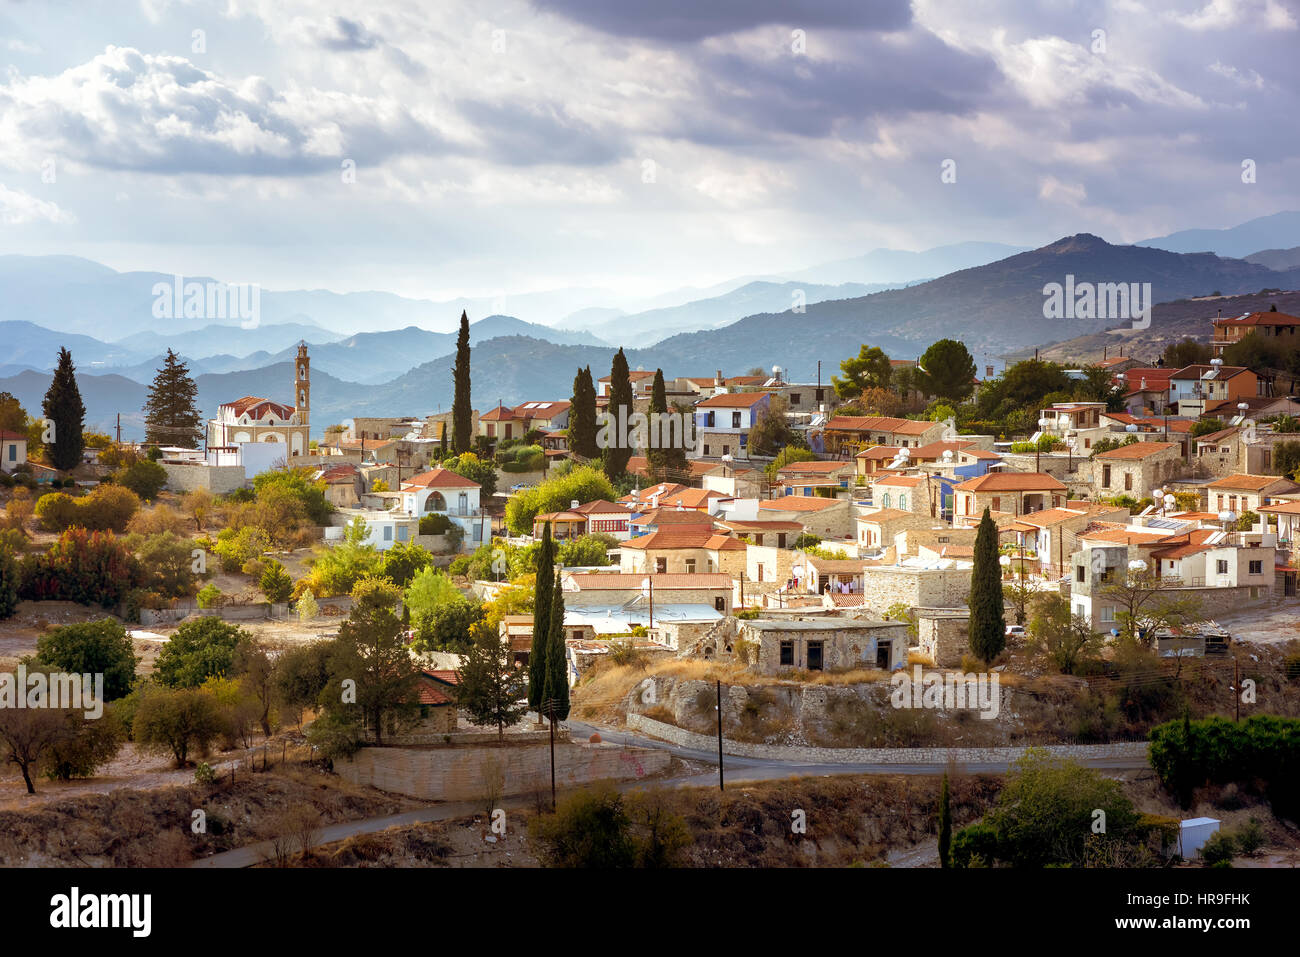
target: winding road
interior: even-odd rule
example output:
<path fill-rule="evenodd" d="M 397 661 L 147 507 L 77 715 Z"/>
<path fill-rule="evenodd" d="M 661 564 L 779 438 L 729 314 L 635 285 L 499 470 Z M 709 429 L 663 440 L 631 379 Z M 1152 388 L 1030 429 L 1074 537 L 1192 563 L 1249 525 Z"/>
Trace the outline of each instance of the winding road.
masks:
<path fill-rule="evenodd" d="M 724 785 L 788 778 L 839 775 L 933 775 L 941 773 L 948 767 L 948 760 L 908 763 L 819 764 L 724 755 Z M 482 812 L 481 802 L 454 802 L 438 804 L 399 814 L 333 824 L 321 828 L 319 844 L 327 844 L 356 835 L 374 833 L 396 826 L 450 820 Z M 605 742 L 663 750 L 683 760 L 717 766 L 718 752 L 686 748 L 634 733 L 603 728 L 571 720 L 564 723 L 571 732 L 571 740 L 582 741 L 597 732 Z M 200 859 L 189 866 L 199 868 L 241 868 L 253 866 L 267 860 L 271 854 L 271 842 L 262 842 Z M 1079 758 L 1081 764 L 1103 770 L 1139 770 L 1150 766 L 1145 758 Z M 684 787 L 715 786 L 719 779 L 715 770 L 655 780 L 659 786 Z M 1007 772 L 1010 761 L 959 764 L 960 769 L 969 773 L 1001 774 Z M 533 803 L 531 795 L 500 800 L 503 808 L 523 808 Z M 628 781 L 617 784 L 619 790 L 631 790 L 644 786 L 644 781 Z"/>

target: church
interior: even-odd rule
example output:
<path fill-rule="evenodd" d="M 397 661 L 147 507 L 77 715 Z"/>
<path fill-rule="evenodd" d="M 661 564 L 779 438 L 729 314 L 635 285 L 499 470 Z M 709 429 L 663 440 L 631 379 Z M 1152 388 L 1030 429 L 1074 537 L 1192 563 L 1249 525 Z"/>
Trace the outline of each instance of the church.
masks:
<path fill-rule="evenodd" d="M 263 442 L 285 443 L 287 456 L 302 455 L 308 453 L 310 436 L 309 415 L 310 389 L 309 360 L 305 342 L 300 342 L 295 363 L 294 402 L 291 406 L 262 397 L 246 396 L 220 406 L 217 417 L 208 422 L 208 449 L 234 449 L 242 443 Z"/>

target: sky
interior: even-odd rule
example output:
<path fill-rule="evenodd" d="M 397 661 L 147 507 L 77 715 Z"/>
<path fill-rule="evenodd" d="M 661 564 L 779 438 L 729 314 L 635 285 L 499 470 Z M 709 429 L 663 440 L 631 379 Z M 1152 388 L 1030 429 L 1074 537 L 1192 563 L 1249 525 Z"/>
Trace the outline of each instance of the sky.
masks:
<path fill-rule="evenodd" d="M 781 273 L 886 247 L 914 250 L 974 239 L 1036 246 L 1080 231 L 1127 243 L 1185 228 L 1224 227 L 1300 205 L 1300 28 L 1298 0 L 1187 0 L 1180 2 L 1053 0 L 823 0 L 441 0 L 332 3 L 303 0 L 147 0 L 137 3 L 27 2 L 0 5 L 0 253 L 82 255 L 121 270 L 147 269 L 286 288 L 379 289 L 433 300 L 587 286 L 630 298 L 747 275 Z M 1242 183 L 1242 161 L 1254 161 L 1255 182 Z"/>

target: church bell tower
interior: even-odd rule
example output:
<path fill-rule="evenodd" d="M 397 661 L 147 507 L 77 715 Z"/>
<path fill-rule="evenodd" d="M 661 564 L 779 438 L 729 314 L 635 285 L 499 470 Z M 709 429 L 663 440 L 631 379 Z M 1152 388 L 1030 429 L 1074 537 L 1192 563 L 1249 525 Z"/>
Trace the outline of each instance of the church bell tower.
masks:
<path fill-rule="evenodd" d="M 310 385 L 309 358 L 305 341 L 301 341 L 297 351 L 295 366 L 296 371 L 295 390 L 295 417 L 298 425 L 309 425 Z"/>

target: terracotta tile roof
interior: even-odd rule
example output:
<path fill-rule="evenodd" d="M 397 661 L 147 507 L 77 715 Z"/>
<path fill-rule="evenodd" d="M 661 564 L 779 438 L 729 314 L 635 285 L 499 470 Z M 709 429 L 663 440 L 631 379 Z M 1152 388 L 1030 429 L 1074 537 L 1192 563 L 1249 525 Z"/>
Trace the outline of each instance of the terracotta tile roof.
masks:
<path fill-rule="evenodd" d="M 870 460 L 882 460 L 895 458 L 901 447 L 897 446 L 883 445 L 878 445 L 869 448 L 857 453 L 854 457 Z"/>
<path fill-rule="evenodd" d="M 25 434 L 20 433 L 7 430 L 0 430 L 0 440 L 17 440 L 26 441 L 27 437 Z"/>
<path fill-rule="evenodd" d="M 419 688 L 419 703 L 427 705 L 455 705 L 455 697 L 453 689 L 458 683 L 458 677 L 455 671 L 441 670 L 423 670 L 420 675 Z"/>
<path fill-rule="evenodd" d="M 689 479 L 693 481 L 708 473 L 719 466 L 715 463 L 706 462 L 701 460 L 688 460 Z M 627 473 L 648 477 L 648 462 L 645 456 L 631 456 L 626 468 Z"/>
<path fill-rule="evenodd" d="M 685 510 L 700 509 L 707 508 L 714 499 L 725 499 L 729 500 L 733 497 L 714 490 L 686 488 L 680 491 L 672 493 L 661 499 L 661 505 L 674 506 L 680 503 Z"/>
<path fill-rule="evenodd" d="M 515 414 L 514 410 L 508 407 L 502 405 L 480 415 L 479 421 L 517 421 L 522 418 Z"/>
<path fill-rule="evenodd" d="M 914 488 L 919 486 L 925 483 L 925 478 L 921 476 L 895 475 L 887 475 L 877 479 L 872 483 L 872 487 L 880 486 Z"/>
<path fill-rule="evenodd" d="M 696 408 L 748 408 L 768 397 L 767 393 L 757 392 L 753 393 L 724 393 L 716 395 L 697 403 Z"/>
<path fill-rule="evenodd" d="M 803 512 L 820 511 L 838 506 L 847 506 L 848 499 L 825 498 L 818 496 L 802 496 L 791 495 L 773 499 L 759 501 L 759 510 Z"/>
<path fill-rule="evenodd" d="M 853 574 L 862 573 L 866 564 L 864 559 L 825 559 L 812 556 L 808 556 L 806 561 L 820 572 L 830 574 Z"/>
<path fill-rule="evenodd" d="M 648 505 L 656 495 L 660 496 L 661 501 L 664 496 L 686 489 L 686 486 L 675 483 L 660 483 L 627 495 L 619 499 L 620 502 Z"/>
<path fill-rule="evenodd" d="M 1300 515 L 1300 501 L 1288 501 L 1260 506 L 1256 511 L 1272 514 L 1277 514 Z M 1212 517 L 1217 521 L 1217 515 Z"/>
<path fill-rule="evenodd" d="M 661 507 L 643 512 L 635 518 L 631 519 L 630 524 L 635 527 L 653 525 L 661 526 L 666 525 L 699 525 L 712 526 L 713 520 L 709 514 L 695 509 Z"/>
<path fill-rule="evenodd" d="M 579 522 L 586 523 L 587 516 L 576 512 L 568 510 L 564 511 L 536 514 L 533 520 L 534 528 L 541 524 L 548 522 Z"/>
<path fill-rule="evenodd" d="M 1199 436 L 1195 439 L 1198 445 L 1203 444 L 1214 444 L 1240 431 L 1239 427 L 1231 427 L 1220 430 Z"/>
<path fill-rule="evenodd" d="M 656 373 L 643 370 L 634 370 L 628 372 L 629 380 L 633 382 L 649 377 L 653 377 Z M 596 381 L 603 382 L 611 382 L 613 377 L 608 375 L 602 377 Z"/>
<path fill-rule="evenodd" d="M 1203 488 L 1209 488 L 1231 490 L 1246 490 L 1258 492 L 1271 485 L 1281 482 L 1293 484 L 1283 476 L 1260 475 L 1237 473 L 1206 484 Z"/>
<path fill-rule="evenodd" d="M 1088 511 L 1060 507 L 1040 510 L 1023 514 L 1019 518 L 1020 522 L 1040 528 L 1047 527 L 1078 519 L 1085 519 L 1090 515 Z"/>
<path fill-rule="evenodd" d="M 1043 490 L 1064 491 L 1066 486 L 1047 473 L 998 471 L 986 474 L 957 484 L 954 488 L 961 491 L 985 492 L 998 491 L 1039 491 Z"/>
<path fill-rule="evenodd" d="M 402 482 L 401 489 L 422 488 L 481 488 L 478 484 L 442 467 L 437 467 L 429 471 L 422 473 Z"/>
<path fill-rule="evenodd" d="M 835 607 L 860 607 L 866 605 L 866 596 L 861 593 L 844 594 L 839 592 L 827 592 L 831 603 Z"/>
<path fill-rule="evenodd" d="M 1089 532 L 1087 528 L 1077 536 L 1081 539 L 1110 542 L 1117 544 L 1135 545 L 1150 544 L 1161 541 L 1169 537 L 1167 532 L 1131 528 L 1127 526 L 1122 526 L 1117 528 L 1100 530 L 1096 532 Z"/>
<path fill-rule="evenodd" d="M 514 407 L 513 411 L 518 418 L 544 419 L 550 419 L 568 410 L 572 404 L 568 401 L 558 400 L 556 401 L 533 401 L 522 403 Z"/>
<path fill-rule="evenodd" d="M 909 456 L 914 459 L 924 458 L 937 460 L 942 457 L 945 451 L 952 451 L 955 457 L 958 452 L 967 450 L 974 447 L 974 443 L 969 441 L 940 441 L 932 442 L 917 448 L 909 449 Z"/>
<path fill-rule="evenodd" d="M 609 501 L 598 499 L 578 506 L 574 511 L 584 514 L 617 514 L 626 515 L 630 514 L 629 510 L 625 507 Z"/>
<path fill-rule="evenodd" d="M 1232 318 L 1225 317 L 1217 318 L 1212 322 L 1215 327 L 1238 325 L 1251 325 L 1286 326 L 1300 324 L 1300 318 L 1281 312 L 1253 312 L 1244 316 Z"/>
<path fill-rule="evenodd" d="M 232 409 L 236 417 L 242 416 L 247 413 L 254 420 L 262 418 L 267 411 L 274 412 L 278 418 L 287 419 L 295 412 L 293 407 L 266 398 L 251 396 L 246 396 L 229 403 L 223 403 L 221 407 Z"/>
<path fill-rule="evenodd" d="M 623 543 L 621 547 L 635 550 L 689 548 L 734 550 L 746 548 L 746 545 L 731 537 L 714 533 L 711 524 L 692 524 L 690 525 L 673 525 L 662 527 L 651 533 L 635 537 Z"/>
<path fill-rule="evenodd" d="M 1149 457 L 1171 449 L 1176 450 L 1180 448 L 1176 443 L 1156 442 L 1139 442 L 1127 445 L 1097 454 L 1094 458 L 1113 460 L 1137 460 Z"/>
<path fill-rule="evenodd" d="M 721 573 L 676 574 L 670 573 L 648 575 L 644 573 L 626 574 L 602 573 L 583 573 L 569 576 L 566 580 L 579 590 L 639 590 L 648 579 L 653 579 L 654 588 L 679 590 L 694 589 L 732 589 L 733 581 L 729 575 Z"/>
<path fill-rule="evenodd" d="M 719 520 L 716 524 L 724 528 L 741 533 L 748 531 L 765 532 L 802 531 L 804 527 L 801 523 L 795 521 L 773 520 Z"/>
<path fill-rule="evenodd" d="M 786 474 L 796 475 L 804 473 L 811 474 L 828 474 L 843 470 L 853 471 L 854 467 L 852 461 L 842 460 L 810 460 L 805 462 L 794 463 L 783 466 L 777 470 L 777 475 Z"/>
<path fill-rule="evenodd" d="M 877 432 L 911 435 L 920 435 L 939 425 L 939 423 L 882 416 L 833 416 L 824 427 L 831 431 Z"/>
<path fill-rule="evenodd" d="M 1211 373 L 1215 373 L 1214 378 L 1220 380 L 1229 379 L 1250 371 L 1245 367 L 1233 367 L 1224 365 L 1217 367 L 1217 373 L 1215 366 L 1206 364 L 1192 364 L 1169 374 L 1170 380 L 1197 380 Z"/>
<path fill-rule="evenodd" d="M 882 524 L 904 518 L 917 517 L 911 512 L 894 508 L 882 508 L 860 513 L 857 517 L 856 521 L 874 524 Z"/>

